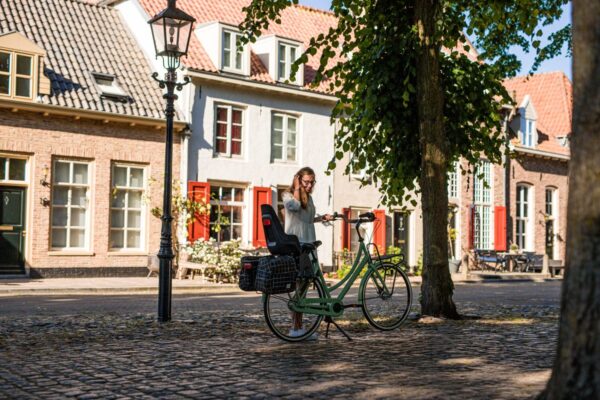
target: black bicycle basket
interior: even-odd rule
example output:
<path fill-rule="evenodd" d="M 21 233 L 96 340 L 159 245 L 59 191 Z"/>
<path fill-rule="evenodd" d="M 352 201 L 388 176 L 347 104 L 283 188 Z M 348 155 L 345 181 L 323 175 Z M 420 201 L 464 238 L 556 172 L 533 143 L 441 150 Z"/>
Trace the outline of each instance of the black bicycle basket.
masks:
<path fill-rule="evenodd" d="M 239 274 L 239 286 L 241 290 L 246 291 L 256 291 L 255 283 L 256 277 L 256 273 L 261 257 L 257 256 L 245 256 L 241 258 L 241 262 Z"/>
<path fill-rule="evenodd" d="M 266 294 L 275 294 L 288 293 L 295 290 L 297 275 L 297 266 L 293 256 L 267 256 L 261 257 L 259 263 L 256 274 L 255 289 Z"/>

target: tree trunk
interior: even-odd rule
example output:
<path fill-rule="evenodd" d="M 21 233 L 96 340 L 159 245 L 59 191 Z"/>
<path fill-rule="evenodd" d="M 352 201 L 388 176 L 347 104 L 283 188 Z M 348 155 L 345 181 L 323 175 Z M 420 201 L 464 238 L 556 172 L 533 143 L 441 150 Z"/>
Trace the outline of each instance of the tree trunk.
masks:
<path fill-rule="evenodd" d="M 569 186 L 566 268 L 562 291 L 558 349 L 551 378 L 544 393 L 539 396 L 544 399 L 600 399 L 600 161 L 600 86 L 597 81 L 600 76 L 600 2 L 575 0 L 573 6 L 574 104 Z"/>
<path fill-rule="evenodd" d="M 439 59 L 440 46 L 440 38 L 435 36 L 435 24 L 441 10 L 440 0 L 417 0 L 415 4 L 415 18 L 420 44 L 417 60 L 417 95 L 419 118 L 419 131 L 422 156 L 422 167 L 420 181 L 423 216 L 423 279 L 421 289 L 421 314 L 426 315 L 450 318 L 454 319 L 459 318 L 452 296 L 454 287 L 450 276 L 448 260 L 448 234 L 447 230 L 448 212 L 448 198 L 446 185 L 447 173 L 447 145 L 444 129 L 443 106 L 443 94 L 441 85 Z"/>

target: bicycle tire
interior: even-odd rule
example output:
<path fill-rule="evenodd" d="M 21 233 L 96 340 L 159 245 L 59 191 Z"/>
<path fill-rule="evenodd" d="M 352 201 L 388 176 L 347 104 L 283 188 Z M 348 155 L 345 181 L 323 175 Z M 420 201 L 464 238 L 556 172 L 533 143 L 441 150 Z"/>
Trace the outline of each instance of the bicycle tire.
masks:
<path fill-rule="evenodd" d="M 374 276 L 375 270 L 369 270 L 365 276 L 361 291 L 362 305 L 363 313 L 370 324 L 377 329 L 386 331 L 396 329 L 405 321 L 409 314 L 412 303 L 412 289 L 408 277 L 398 264 L 388 263 L 383 262 L 375 268 L 386 281 L 386 286 L 391 289 L 391 293 L 387 294 L 382 291 L 376 281 Z"/>
<path fill-rule="evenodd" d="M 300 336 L 290 336 L 290 329 L 293 325 L 293 317 L 289 305 L 296 301 L 297 291 L 301 291 L 305 285 L 309 285 L 303 297 L 304 298 L 321 298 L 325 298 L 325 291 L 320 280 L 316 279 L 312 279 L 306 280 L 302 279 L 303 283 L 298 281 L 296 291 L 290 293 L 273 295 L 266 295 L 263 308 L 265 319 L 269 328 L 276 336 L 285 341 L 292 342 L 299 342 L 308 338 L 318 329 L 324 317 L 323 315 L 309 314 L 302 314 L 303 327 L 306 333 Z"/>

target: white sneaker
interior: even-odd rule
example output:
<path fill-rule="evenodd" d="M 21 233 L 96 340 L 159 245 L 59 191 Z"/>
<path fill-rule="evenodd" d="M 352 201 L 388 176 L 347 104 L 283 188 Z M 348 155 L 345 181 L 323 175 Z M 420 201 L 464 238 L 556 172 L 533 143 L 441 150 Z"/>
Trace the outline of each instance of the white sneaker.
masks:
<path fill-rule="evenodd" d="M 298 337 L 303 336 L 306 332 L 307 331 L 303 328 L 299 328 L 301 329 L 290 329 L 289 334 L 290 337 Z M 311 341 L 315 341 L 318 340 L 318 334 L 316 331 L 307 338 L 305 340 Z"/>
<path fill-rule="evenodd" d="M 299 337 L 305 334 L 306 332 L 307 331 L 303 328 L 297 329 L 292 329 L 294 328 L 290 329 L 289 334 L 290 337 Z"/>

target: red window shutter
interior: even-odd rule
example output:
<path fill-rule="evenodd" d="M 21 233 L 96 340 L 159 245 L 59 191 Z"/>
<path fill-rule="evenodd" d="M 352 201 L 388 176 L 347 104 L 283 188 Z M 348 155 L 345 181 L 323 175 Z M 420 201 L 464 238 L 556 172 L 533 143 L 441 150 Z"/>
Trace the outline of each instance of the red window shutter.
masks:
<path fill-rule="evenodd" d="M 350 241 L 352 225 L 345 221 L 342 223 L 341 246 L 341 250 L 347 249 L 350 250 Z M 342 208 L 342 212 L 346 219 L 351 219 L 351 208 Z"/>
<path fill-rule="evenodd" d="M 266 241 L 263 227 L 262 225 L 261 210 L 260 206 L 263 204 L 267 204 L 272 205 L 272 192 L 270 187 L 253 187 L 253 203 L 254 207 L 253 216 L 253 246 L 258 247 L 266 247 Z"/>
<path fill-rule="evenodd" d="M 200 238 L 207 240 L 210 236 L 210 217 L 209 213 L 204 215 L 195 215 L 188 227 L 188 239 L 191 243 Z M 198 182 L 188 181 L 188 197 L 196 201 L 202 201 L 206 203 L 210 203 L 210 186 L 208 182 Z"/>
<path fill-rule="evenodd" d="M 472 204 L 469 208 L 468 219 L 468 248 L 473 250 L 474 246 L 475 234 L 475 208 Z"/>
<path fill-rule="evenodd" d="M 495 250 L 500 251 L 507 251 L 506 232 L 506 207 L 502 206 L 495 206 L 494 232 L 494 238 Z"/>
<path fill-rule="evenodd" d="M 380 209 L 373 211 L 377 220 L 374 221 L 373 242 L 377 247 L 380 254 L 385 254 L 386 250 L 386 219 L 385 210 Z"/>

